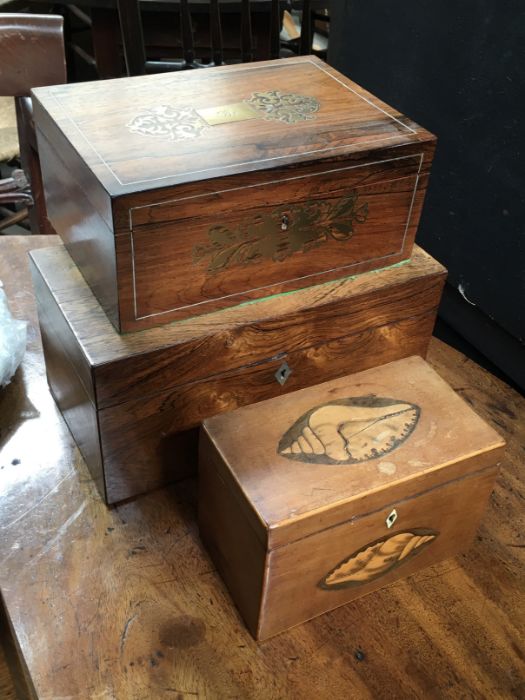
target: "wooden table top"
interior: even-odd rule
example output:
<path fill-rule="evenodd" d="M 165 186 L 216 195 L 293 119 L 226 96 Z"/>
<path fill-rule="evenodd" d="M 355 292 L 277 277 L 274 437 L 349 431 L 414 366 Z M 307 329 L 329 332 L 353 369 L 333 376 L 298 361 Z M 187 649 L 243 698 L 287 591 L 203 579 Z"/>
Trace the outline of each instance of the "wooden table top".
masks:
<path fill-rule="evenodd" d="M 140 700 L 151 698 L 271 698 L 392 698 L 525 697 L 525 491 L 522 467 L 525 441 L 525 399 L 457 352 L 434 339 L 429 358 L 433 366 L 466 400 L 508 440 L 507 457 L 474 545 L 465 555 L 452 559 L 258 645 L 250 638 L 199 540 L 196 525 L 196 484 L 190 480 L 109 509 L 102 504 L 84 464 L 48 392 L 26 256 L 28 249 L 58 243 L 51 237 L 5 237 L 0 239 L 0 274 L 16 316 L 30 320 L 29 347 L 16 379 L 0 393 L 0 589 L 15 640 L 36 697 Z"/>

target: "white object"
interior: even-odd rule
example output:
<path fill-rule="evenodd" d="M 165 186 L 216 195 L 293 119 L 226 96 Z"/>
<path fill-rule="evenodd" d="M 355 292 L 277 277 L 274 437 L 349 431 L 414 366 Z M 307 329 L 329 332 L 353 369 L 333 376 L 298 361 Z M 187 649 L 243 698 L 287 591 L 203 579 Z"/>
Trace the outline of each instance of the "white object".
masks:
<path fill-rule="evenodd" d="M 386 519 L 386 527 L 390 529 L 396 521 L 398 517 L 398 515 L 396 509 L 393 509 Z"/>
<path fill-rule="evenodd" d="M 12 378 L 23 358 L 25 352 L 27 339 L 27 322 L 13 318 L 8 307 L 7 298 L 0 280 L 0 387 L 7 385 Z"/>

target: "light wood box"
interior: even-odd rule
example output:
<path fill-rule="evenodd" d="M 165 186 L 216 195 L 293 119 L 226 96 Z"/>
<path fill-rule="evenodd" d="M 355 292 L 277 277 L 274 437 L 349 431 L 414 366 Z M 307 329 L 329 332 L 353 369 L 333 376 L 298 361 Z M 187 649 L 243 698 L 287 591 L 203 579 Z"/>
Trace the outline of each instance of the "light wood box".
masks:
<path fill-rule="evenodd" d="M 410 257 L 429 176 L 436 137 L 313 56 L 213 68 L 206 70 L 39 88 L 32 94 L 49 219 L 116 328 L 122 332 L 145 328 L 392 264 Z"/>
<path fill-rule="evenodd" d="M 505 442 L 419 357 L 411 357 L 208 419 L 202 425 L 199 462 L 199 523 L 201 536 L 253 637 L 265 639 L 466 549 L 474 535 L 492 489 Z"/>
<path fill-rule="evenodd" d="M 132 334 L 120 335 L 113 327 L 65 249 L 59 246 L 31 253 L 32 269 L 49 386 L 106 501 L 110 503 L 145 492 L 196 471 L 198 426 L 206 417 L 368 367 L 415 353 L 426 354 L 445 277 L 445 269 L 417 247 L 410 263 L 299 291 Z"/>

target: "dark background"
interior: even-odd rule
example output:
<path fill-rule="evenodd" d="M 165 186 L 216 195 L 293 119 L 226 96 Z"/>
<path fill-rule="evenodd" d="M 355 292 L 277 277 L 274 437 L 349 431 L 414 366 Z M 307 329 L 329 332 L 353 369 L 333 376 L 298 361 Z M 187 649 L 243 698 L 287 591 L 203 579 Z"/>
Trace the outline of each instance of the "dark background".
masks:
<path fill-rule="evenodd" d="M 328 60 L 331 65 L 438 136 L 438 145 L 417 242 L 449 269 L 449 280 L 443 299 L 437 333 L 490 367 L 492 362 L 515 386 L 525 390 L 525 175 L 525 5 L 522 0 L 406 0 L 335 0 L 331 5 L 331 34 Z"/>

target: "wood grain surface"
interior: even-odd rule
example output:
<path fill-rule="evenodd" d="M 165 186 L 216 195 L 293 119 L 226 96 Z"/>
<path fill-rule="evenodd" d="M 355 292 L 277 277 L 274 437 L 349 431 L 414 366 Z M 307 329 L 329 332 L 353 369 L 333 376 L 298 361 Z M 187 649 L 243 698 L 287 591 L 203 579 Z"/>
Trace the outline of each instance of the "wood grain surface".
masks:
<path fill-rule="evenodd" d="M 25 255 L 27 249 L 51 243 L 35 237 L 0 239 L 0 274 L 17 317 L 31 320 L 30 343 L 21 371 L 0 396 L 1 435 L 0 470 L 0 587 L 19 646 L 39 698 L 134 700 L 185 698 L 293 699 L 404 698 L 520 698 L 525 694 L 525 595 L 523 446 L 525 442 L 525 400 L 459 353 L 433 340 L 429 356 L 434 368 L 508 441 L 505 462 L 471 550 L 325 615 L 262 644 L 256 644 L 246 630 L 196 534 L 195 482 L 191 480 L 108 510 L 101 502 L 83 461 L 47 389 L 33 296 Z"/>
<path fill-rule="evenodd" d="M 16 700 L 16 693 L 12 676 L 0 641 L 0 696 L 5 700 Z"/>
<path fill-rule="evenodd" d="M 36 90 L 34 100 L 49 218 L 116 328 L 122 332 L 134 331 L 232 306 L 239 303 L 316 284 L 409 259 L 425 195 L 436 138 L 313 56 L 284 60 L 212 68 L 189 77 L 182 73 L 79 84 Z M 251 110 L 251 119 L 210 124 L 200 115 L 225 105 L 231 113 Z M 313 111 L 304 113 L 303 102 L 315 104 Z"/>
<path fill-rule="evenodd" d="M 415 353 L 425 356 L 444 280 L 444 268 L 421 251 L 403 266 L 312 289 L 223 312 L 123 338 L 113 328 L 64 248 L 57 247 L 32 253 L 32 269 L 50 388 L 105 500 L 111 504 L 187 476 L 196 471 L 196 442 L 189 432 L 209 416 L 346 374 L 350 368 L 358 370 Z M 286 361 L 292 373 L 284 385 L 275 376 Z"/>

